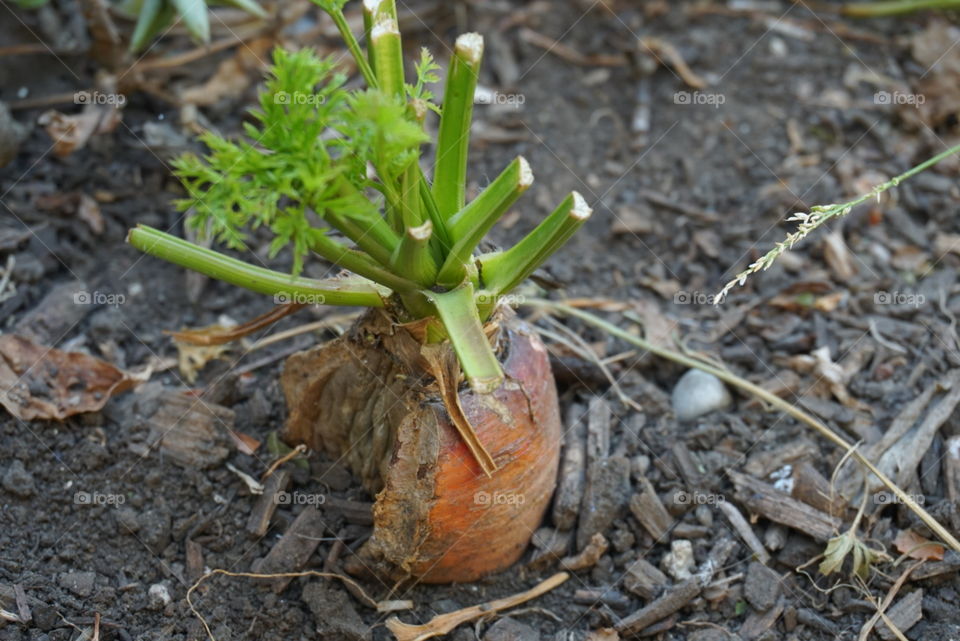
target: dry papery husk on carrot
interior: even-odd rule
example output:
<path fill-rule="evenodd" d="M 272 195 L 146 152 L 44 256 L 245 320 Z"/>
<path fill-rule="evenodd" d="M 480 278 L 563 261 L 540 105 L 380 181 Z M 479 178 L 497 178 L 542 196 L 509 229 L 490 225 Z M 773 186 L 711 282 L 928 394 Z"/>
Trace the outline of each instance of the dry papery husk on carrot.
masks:
<path fill-rule="evenodd" d="M 459 365 L 449 344 L 425 344 L 425 322 L 398 324 L 385 310 L 371 309 L 343 337 L 289 357 L 281 380 L 290 413 L 286 431 L 287 441 L 305 444 L 345 463 L 376 499 L 373 511 L 374 530 L 359 554 L 365 564 L 394 579 L 411 578 L 430 583 L 467 582 L 506 568 L 519 559 L 547 509 L 556 481 L 561 435 L 557 394 L 546 350 L 539 338 L 507 308 L 501 308 L 485 327 L 502 365 L 506 381 L 490 395 L 477 394 L 461 383 L 458 394 L 445 394 L 436 378 L 459 377 Z M 487 475 L 456 428 L 450 414 L 462 411 L 497 467 Z"/>

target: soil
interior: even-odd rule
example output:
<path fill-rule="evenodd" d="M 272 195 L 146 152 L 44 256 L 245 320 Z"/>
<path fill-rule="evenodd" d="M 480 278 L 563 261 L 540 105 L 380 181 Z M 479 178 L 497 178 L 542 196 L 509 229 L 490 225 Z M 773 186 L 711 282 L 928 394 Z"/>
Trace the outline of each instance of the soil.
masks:
<path fill-rule="evenodd" d="M 820 234 L 716 308 L 707 297 L 787 232 L 786 215 L 850 197 L 943 149 L 955 134 L 956 119 L 919 126 L 894 105 L 876 103 L 871 82 L 850 80 L 854 72 L 874 73 L 911 86 L 925 74 L 903 41 L 942 17 L 922 13 L 895 19 L 856 21 L 815 14 L 790 2 L 761 2 L 753 12 L 710 11 L 711 3 L 537 3 L 533 7 L 502 3 L 412 4 L 431 16 L 405 38 L 441 52 L 463 25 L 483 33 L 498 32 L 522 73 L 508 88 L 489 64 L 482 81 L 523 104 L 477 106 L 477 120 L 523 139 L 502 143 L 475 139 L 470 176 L 481 186 L 517 154 L 527 157 L 537 177 L 518 214 L 493 232 L 494 243 L 514 243 L 572 189 L 580 190 L 595 209 L 594 216 L 541 276 L 563 295 L 641 301 L 677 326 L 690 348 L 703 350 L 754 383 L 775 382 L 791 369 L 791 358 L 827 346 L 834 362 L 872 345 L 868 361 L 845 381 L 861 411 L 818 396 L 818 414 L 839 431 L 854 435 L 860 417 L 883 431 L 904 404 L 960 363 L 953 316 L 960 311 L 956 282 L 957 256 L 933 251 L 938 234 L 958 233 L 955 161 L 902 187 L 888 208 L 862 207 L 832 229 L 842 231 L 855 273 L 841 279 Z M 280 506 L 263 537 L 249 538 L 246 524 L 257 498 L 225 462 L 258 478 L 270 461 L 263 448 L 253 457 L 231 447 L 227 460 L 202 470 L 144 450 L 151 408 L 147 393 L 128 392 L 100 411 L 58 422 L 19 421 L 0 411 L 0 590 L 18 584 L 28 596 L 33 623 L 0 625 L 0 641 L 89 639 L 98 614 L 100 639 L 202 639 L 206 635 L 184 599 L 197 571 L 188 564 L 188 540 L 201 547 L 202 567 L 244 572 L 269 552 L 304 506 Z M 62 349 L 87 351 L 128 369 L 177 352 L 165 330 L 251 318 L 273 307 L 264 297 L 209 280 L 195 296 L 183 271 L 124 245 L 126 230 L 140 222 L 183 235 L 183 218 L 170 204 L 181 193 L 169 170 L 170 149 L 146 145 L 148 125 L 177 125 L 179 108 L 145 92 L 130 95 L 119 127 L 63 159 L 52 156 L 50 137 L 35 123 L 43 108 L 14 110 L 29 131 L 14 162 L 0 171 L 0 226 L 28 233 L 20 244 L 0 247 L 0 258 L 14 257 L 16 294 L 0 303 L 0 330 L 7 332 L 59 284 L 117 297 L 121 304 L 87 306 L 47 342 Z M 615 409 L 611 449 L 649 468 L 646 474 L 663 498 L 684 487 L 678 443 L 696 456 L 702 491 L 733 499 L 727 469 L 760 469 L 791 443 L 828 479 L 841 454 L 797 423 L 740 395 L 732 408 L 683 424 L 674 419 L 668 396 L 684 369 L 646 354 L 630 353 L 612 367 L 624 392 L 641 404 L 642 412 L 621 404 L 607 384 L 556 368 L 567 430 L 587 418 L 575 409 L 600 395 Z M 300 577 L 278 594 L 256 580 L 218 576 L 198 590 L 193 600 L 217 639 L 390 638 L 383 616 L 348 597 L 340 583 Z M 646 605 L 620 585 L 625 570 L 639 555 L 658 566 L 676 536 L 655 542 L 623 508 L 604 530 L 613 547 L 595 564 L 512 616 L 548 639 L 581 639 Z M 253 353 L 237 349 L 206 367 L 192 386 L 173 368 L 153 375 L 152 384 L 205 390 L 205 398 L 235 410 L 235 429 L 262 441 L 283 426 L 287 412 L 278 383 L 284 354 L 334 334 L 298 337 Z M 786 616 L 758 638 L 853 639 L 873 612 L 862 591 L 791 571 L 822 552 L 823 545 L 793 533 L 771 563 L 782 580 Z M 473 584 L 447 586 L 362 584 L 377 598 L 411 599 L 416 607 L 398 616 L 408 623 L 522 591 L 557 571 L 526 566 L 529 555 L 512 569 Z M 97 67 L 83 56 L 9 55 L 0 58 L 0 101 L 89 89 Z M 764 609 L 736 582 L 718 601 L 694 600 L 662 634 L 665 639 L 718 639 Z M 924 588 L 924 619 L 908 632 L 909 639 L 960 638 L 960 580 L 956 571 L 909 585 Z M 686 525 L 697 563 L 726 535 L 739 542 L 723 569 L 728 576 L 747 572 L 752 555 L 714 505 L 673 512 Z M 308 470 L 289 465 L 296 490 L 363 502 L 373 500 L 343 469 L 314 453 Z M 343 558 L 370 536 L 367 524 L 327 505 L 318 547 L 305 567 L 320 570 L 335 545 Z M 667 41 L 709 85 L 696 100 L 723 104 L 685 104 L 676 92 L 694 92 L 673 69 L 651 63 L 636 37 Z M 42 206 L 52 195 L 82 192 L 97 199 L 106 226 L 99 234 L 72 214 Z M 544 34 L 585 55 L 624 55 L 629 64 L 607 67 L 575 64 L 528 42 L 523 27 Z M 253 102 L 254 88 L 201 111 L 221 132 L 237 131 L 243 108 Z M 37 41 L 36 18 L 5 5 L 0 39 L 6 44 Z M 906 510 L 891 505 L 869 521 L 883 531 L 917 524 Z M 640 86 L 649 90 L 650 126 L 644 137 L 630 130 Z M 627 349 L 591 327 L 563 321 L 609 356 Z M 251 337 L 255 340 L 341 310 L 305 311 Z M 925 292 L 924 305 L 878 305 L 876 292 Z M 621 593 L 622 605 L 576 597 L 577 590 L 610 587 Z M 228 52 L 192 64 L 178 79 L 207 77 Z M 798 303 L 799 296 L 844 293 L 832 310 Z M 507 620 L 486 638 L 538 638 Z M 464 641 L 487 635 L 489 624 L 460 626 L 450 637 Z M 949 514 L 943 482 L 918 489 Z M 283 270 L 287 257 L 266 258 L 266 238 L 251 243 L 262 261 Z M 893 580 L 874 575 L 866 592 L 881 599 Z M 804 397 L 818 380 L 804 372 L 795 386 Z M 950 418 L 937 442 L 960 433 L 960 422 Z M 860 319 L 875 319 L 889 349 Z M 931 270 L 913 269 L 910 257 L 920 254 Z M 330 267 L 317 262 L 307 271 L 321 277 Z M 9 612 L 17 607 L 0 591 L 0 605 Z M 101 501 L 77 501 L 78 493 L 104 497 Z"/>

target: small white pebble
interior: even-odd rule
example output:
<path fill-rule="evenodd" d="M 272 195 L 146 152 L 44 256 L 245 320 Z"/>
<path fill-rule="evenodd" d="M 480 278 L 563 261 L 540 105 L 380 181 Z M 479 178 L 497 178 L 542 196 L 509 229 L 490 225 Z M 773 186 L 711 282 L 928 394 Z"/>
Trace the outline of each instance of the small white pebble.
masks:
<path fill-rule="evenodd" d="M 148 590 L 148 595 L 150 606 L 155 609 L 161 609 L 170 604 L 172 600 L 168 589 L 164 584 L 158 583 L 150 586 Z"/>
<path fill-rule="evenodd" d="M 716 410 L 725 408 L 731 404 L 732 396 L 720 379 L 709 373 L 696 369 L 691 369 L 680 378 L 674 388 L 671 397 L 671 403 L 675 414 L 678 420 L 685 421 L 692 420 Z"/>
<path fill-rule="evenodd" d="M 682 539 L 678 539 L 671 542 L 671 551 L 664 556 L 662 563 L 664 571 L 678 581 L 682 581 L 691 578 L 693 569 L 695 564 L 692 545 L 689 540 Z"/>

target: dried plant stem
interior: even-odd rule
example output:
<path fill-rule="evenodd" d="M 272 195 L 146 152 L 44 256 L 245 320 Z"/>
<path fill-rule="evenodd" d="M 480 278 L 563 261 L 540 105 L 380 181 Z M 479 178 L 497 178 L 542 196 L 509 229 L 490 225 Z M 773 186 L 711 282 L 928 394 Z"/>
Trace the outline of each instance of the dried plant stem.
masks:
<path fill-rule="evenodd" d="M 879 198 L 880 194 L 898 185 L 903 181 L 933 166 L 942 160 L 960 151 L 960 145 L 956 145 L 919 164 L 907 171 L 875 187 L 867 193 L 851 201 L 840 204 L 820 205 L 812 207 L 809 213 L 797 212 L 787 219 L 788 222 L 799 222 L 797 229 L 780 242 L 776 243 L 775 247 L 755 261 L 725 285 L 715 299 L 716 304 L 722 303 L 727 293 L 735 286 L 742 286 L 750 275 L 767 269 L 784 253 L 793 248 L 795 244 L 831 219 L 846 215 L 856 206 L 874 197 Z"/>
<path fill-rule="evenodd" d="M 960 542 L 909 495 L 882 472 L 858 450 L 826 425 L 811 415 L 762 388 L 732 373 L 705 362 L 687 356 L 675 350 L 653 344 L 595 315 L 562 303 L 541 299 L 528 299 L 522 304 L 556 313 L 575 317 L 602 330 L 610 335 L 625 341 L 659 356 L 688 367 L 704 371 L 764 401 L 810 426 L 831 442 L 848 452 L 873 474 L 932 530 L 943 541 L 956 551 L 960 553 Z"/>
<path fill-rule="evenodd" d="M 529 590 L 512 596 L 465 608 L 449 613 L 438 615 L 425 624 L 421 625 L 404 624 L 394 616 L 386 622 L 386 626 L 398 641 L 420 641 L 445 635 L 459 625 L 520 604 L 540 596 L 552 590 L 567 580 L 570 575 L 565 572 L 560 572 L 543 581 Z"/>

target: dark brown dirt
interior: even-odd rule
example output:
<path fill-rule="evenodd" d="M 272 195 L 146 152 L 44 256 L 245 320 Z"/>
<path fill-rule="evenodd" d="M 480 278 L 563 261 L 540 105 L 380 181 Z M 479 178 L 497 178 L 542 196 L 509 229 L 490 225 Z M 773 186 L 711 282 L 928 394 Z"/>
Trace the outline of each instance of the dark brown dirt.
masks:
<path fill-rule="evenodd" d="M 773 380 L 791 368 L 789 358 L 827 345 L 835 362 L 869 342 L 876 351 L 847 384 L 852 395 L 870 407 L 861 412 L 819 397 L 816 411 L 836 429 L 853 433 L 859 417 L 883 430 L 903 405 L 960 361 L 951 314 L 960 313 L 956 279 L 957 257 L 933 252 L 937 233 L 958 233 L 956 163 L 899 189 L 899 202 L 880 217 L 859 209 L 841 224 L 857 273 L 844 281 L 825 262 L 822 234 L 803 245 L 789 270 L 782 264 L 757 277 L 720 309 L 704 299 L 789 229 L 781 222 L 791 212 L 853 196 L 868 172 L 892 177 L 955 139 L 956 119 L 923 129 L 907 125 L 893 106 L 874 103 L 874 85 L 849 80 L 850 70 L 871 71 L 913 84 L 926 72 L 897 38 L 921 32 L 934 16 L 860 22 L 817 16 L 790 2 L 763 3 L 756 15 L 697 14 L 694 3 L 662 3 L 663 14 L 626 3 L 546 3 L 528 17 L 527 26 L 585 54 L 620 54 L 646 67 L 636 36 L 660 38 L 671 43 L 723 104 L 677 105 L 675 93 L 690 90 L 671 70 L 658 66 L 646 79 L 652 118 L 646 146 L 636 147 L 629 132 L 639 81 L 635 68 L 575 66 L 524 41 L 515 27 L 501 33 L 522 73 L 507 93 L 524 97 L 520 111 L 477 106 L 478 119 L 521 136 L 526 141 L 475 146 L 471 176 L 481 186 L 517 153 L 527 157 L 538 177 L 514 225 L 494 231 L 494 242 L 514 242 L 571 189 L 580 190 L 595 209 L 594 216 L 546 272 L 570 295 L 647 301 L 676 322 L 691 347 L 704 350 L 755 383 Z M 31 599 L 32 625 L 0 624 L 0 641 L 78 639 L 100 613 L 101 639 L 203 639 L 202 628 L 187 606 L 187 538 L 201 544 L 205 567 L 244 571 L 268 552 L 302 507 L 281 505 L 266 536 L 251 541 L 244 528 L 256 499 L 226 466 L 187 470 L 153 452 L 143 458 L 130 447 L 146 440 L 149 399 L 128 393 L 101 411 L 58 424 L 0 416 L 0 587 L 20 585 Z M 210 281 L 195 303 L 188 298 L 184 271 L 140 254 L 123 243 L 127 228 L 141 222 L 183 234 L 182 218 L 169 203 L 179 192 L 163 154 L 144 146 L 146 124 L 177 122 L 177 108 L 139 93 L 131 96 L 118 129 L 64 159 L 50 156 L 50 138 L 34 123 L 42 110 L 17 110 L 14 115 L 30 129 L 15 162 L 0 173 L 0 226 L 32 233 L 13 249 L 0 247 L 0 258 L 14 255 L 16 295 L 0 302 L 0 330 L 8 331 L 58 283 L 83 281 L 85 291 L 124 296 L 123 305 L 91 306 L 51 342 L 63 349 L 86 350 L 125 368 L 176 353 L 164 330 L 212 324 L 223 314 L 241 322 L 271 308 L 272 300 Z M 771 460 L 784 443 L 813 443 L 804 456 L 828 477 L 840 454 L 796 423 L 739 396 L 733 409 L 681 426 L 670 413 L 668 395 L 683 369 L 636 353 L 614 366 L 624 390 L 644 406 L 644 414 L 615 404 L 613 451 L 652 462 L 648 476 L 663 498 L 684 487 L 674 445 L 683 442 L 696 458 L 702 491 L 724 496 L 732 490 L 723 470 Z M 346 596 L 340 585 L 296 578 L 280 595 L 248 579 L 217 577 L 195 600 L 217 640 L 388 637 L 381 616 Z M 605 533 L 614 544 L 600 562 L 514 616 L 548 639 L 578 639 L 639 609 L 645 603 L 629 594 L 625 608 L 573 600 L 577 589 L 616 586 L 638 554 L 657 566 L 671 545 L 651 539 L 624 508 Z M 789 573 L 823 548 L 793 534 L 773 560 L 790 611 L 796 639 L 854 638 L 872 611 L 850 587 L 823 593 L 832 582 Z M 236 369 L 312 339 L 302 338 L 249 355 L 240 350 L 205 369 L 196 385 L 236 412 L 236 428 L 259 439 L 282 427 L 286 413 L 278 383 L 282 359 L 236 377 Z M 95 68 L 82 57 L 0 57 L 0 100 L 88 89 Z M 523 590 L 556 571 L 517 568 L 468 586 L 401 586 L 392 598 L 412 598 L 417 609 L 399 616 L 410 622 Z M 960 638 L 960 581 L 956 572 L 925 581 L 924 620 L 907 634 L 912 639 Z M 704 640 L 711 624 L 735 632 L 753 611 L 737 586 L 719 602 L 695 602 L 662 638 Z M 369 502 L 360 485 L 315 454 L 311 474 L 293 469 L 295 489 Z M 99 236 L 73 217 L 38 207 L 44 196 L 75 191 L 111 193 L 99 204 L 107 226 Z M 307 565 L 320 568 L 338 537 L 355 549 L 370 531 L 328 506 L 319 548 Z M 689 526 L 713 524 L 691 539 L 697 563 L 730 529 L 718 510 L 709 506 L 674 513 Z M 523 7 L 505 2 L 460 5 L 470 30 L 493 33 Z M 844 292 L 843 301 L 830 313 L 805 305 L 778 306 L 775 297 L 800 280 L 815 294 Z M 453 13 L 444 12 L 406 40 L 438 49 L 457 33 Z M 31 17 L 3 5 L 2 43 L 34 42 Z M 235 131 L 250 94 L 203 111 L 223 131 Z M 606 387 L 562 384 L 563 410 L 597 393 L 617 402 Z M 876 535 L 914 522 L 893 505 L 870 519 Z M 924 292 L 921 306 L 877 304 L 876 292 Z M 942 483 L 921 489 L 957 535 Z M 250 457 L 232 449 L 228 462 L 258 477 L 268 456 Z M 594 329 L 568 324 L 611 355 L 625 349 Z M 747 572 L 751 553 L 740 543 L 724 568 L 727 575 Z M 928 257 L 926 272 L 891 259 L 913 247 Z M 879 343 L 862 320 L 875 318 L 886 341 L 904 346 L 902 355 Z M 647 220 L 635 233 L 612 234 L 614 223 L 633 217 Z M 797 36 L 770 27 L 779 17 L 808 27 Z M 153 378 L 174 389 L 186 385 L 173 369 Z M 111 505 L 77 502 L 82 492 L 113 497 Z M 149 594 L 155 584 L 164 584 L 173 600 L 165 605 Z M 304 313 L 252 338 L 286 330 L 310 315 Z M 891 581 L 875 575 L 869 589 L 881 598 Z M 365 589 L 380 599 L 393 587 L 368 581 Z M 654 191 L 681 208 L 650 204 L 646 192 Z M 795 389 L 806 396 L 816 379 L 804 373 Z M 960 423 L 951 418 L 938 441 L 960 433 Z M 782 620 L 762 638 L 789 638 Z M 840 25 L 871 35 L 868 39 L 839 35 Z M 489 64 L 482 82 L 496 88 L 500 81 Z M 469 625 L 451 635 L 462 641 L 477 638 Z M 792 148 L 788 128 L 799 133 L 802 149 Z M 322 276 L 329 266 L 314 264 L 309 271 Z M 210 74 L 220 57 L 201 63 Z M 0 591 L 0 606 L 15 609 Z M 283 255 L 270 264 L 286 268 Z"/>

